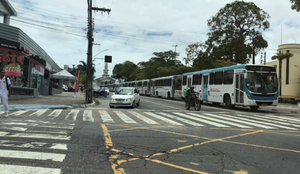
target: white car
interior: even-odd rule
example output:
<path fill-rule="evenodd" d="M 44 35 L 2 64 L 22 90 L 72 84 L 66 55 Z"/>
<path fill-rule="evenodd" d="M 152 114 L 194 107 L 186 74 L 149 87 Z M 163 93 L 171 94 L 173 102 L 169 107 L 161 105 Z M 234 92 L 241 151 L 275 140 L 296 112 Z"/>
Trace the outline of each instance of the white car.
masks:
<path fill-rule="evenodd" d="M 109 104 L 110 108 L 112 108 L 116 106 L 127 106 L 133 108 L 136 106 L 134 105 L 139 106 L 140 104 L 140 96 L 138 92 L 135 88 L 131 87 L 121 87 L 111 96 L 111 100 Z"/>

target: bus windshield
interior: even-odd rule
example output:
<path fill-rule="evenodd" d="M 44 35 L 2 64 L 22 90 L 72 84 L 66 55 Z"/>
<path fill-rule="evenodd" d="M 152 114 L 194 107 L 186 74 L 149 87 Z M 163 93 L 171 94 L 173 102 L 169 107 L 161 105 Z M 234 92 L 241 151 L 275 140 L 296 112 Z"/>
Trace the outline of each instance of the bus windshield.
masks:
<path fill-rule="evenodd" d="M 250 72 L 252 73 L 247 73 L 247 79 L 246 81 L 247 85 L 247 89 L 250 91 L 260 93 L 273 93 L 277 92 L 278 88 L 278 83 L 277 76 L 276 74 L 264 73 L 254 73 Z"/>

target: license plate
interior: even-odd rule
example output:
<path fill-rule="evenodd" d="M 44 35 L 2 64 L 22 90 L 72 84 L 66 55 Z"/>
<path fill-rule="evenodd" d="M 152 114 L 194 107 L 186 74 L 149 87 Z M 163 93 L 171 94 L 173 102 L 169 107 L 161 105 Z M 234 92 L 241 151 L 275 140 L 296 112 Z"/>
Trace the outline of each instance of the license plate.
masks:
<path fill-rule="evenodd" d="M 262 106 L 267 106 L 267 104 L 262 104 Z"/>

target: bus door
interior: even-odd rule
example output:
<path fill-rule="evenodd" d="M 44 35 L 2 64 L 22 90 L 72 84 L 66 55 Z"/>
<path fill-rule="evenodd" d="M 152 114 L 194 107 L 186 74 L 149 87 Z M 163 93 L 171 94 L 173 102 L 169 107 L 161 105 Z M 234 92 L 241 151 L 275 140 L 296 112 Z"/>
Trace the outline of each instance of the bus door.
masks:
<path fill-rule="evenodd" d="M 235 102 L 236 104 L 240 104 L 243 105 L 244 103 L 244 73 L 236 73 L 235 76 Z"/>
<path fill-rule="evenodd" d="M 177 85 L 177 78 L 173 78 L 172 81 L 172 85 L 171 86 L 172 90 L 171 94 L 172 96 L 170 97 L 174 97 L 175 95 L 175 89 Z"/>
<path fill-rule="evenodd" d="M 187 84 L 189 89 L 191 86 L 191 76 L 188 76 L 188 83 Z"/>
<path fill-rule="evenodd" d="M 203 73 L 203 81 L 202 79 L 203 83 L 203 86 L 202 84 L 203 88 L 202 90 L 203 92 L 203 101 L 208 101 L 208 78 L 207 74 L 206 77 Z"/>

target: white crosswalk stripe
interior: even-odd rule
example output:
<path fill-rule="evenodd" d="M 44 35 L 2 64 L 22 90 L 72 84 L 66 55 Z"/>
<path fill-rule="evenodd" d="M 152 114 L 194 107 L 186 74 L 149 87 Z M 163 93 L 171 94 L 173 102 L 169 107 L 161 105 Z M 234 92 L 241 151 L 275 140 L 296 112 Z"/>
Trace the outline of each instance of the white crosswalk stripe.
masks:
<path fill-rule="evenodd" d="M 120 111 L 114 111 L 118 117 L 124 121 L 125 123 L 129 123 L 136 124 L 137 122 L 132 119 L 124 113 Z"/>
<path fill-rule="evenodd" d="M 6 126 L 0 126 L 0 129 L 5 129 L 5 131 L 0 131 L 0 173 L 16 173 L 20 174 L 35 173 L 48 174 L 46 173 L 57 174 L 61 173 L 61 168 L 46 167 L 49 163 L 50 166 L 52 162 L 58 163 L 62 163 L 65 159 L 68 149 L 68 145 L 64 142 L 70 140 L 70 130 L 63 129 L 58 131 L 59 127 L 67 128 L 71 127 L 74 128 L 74 125 L 72 126 L 68 123 L 65 125 L 58 123 L 55 124 L 52 122 L 36 120 L 22 120 L 24 119 L 14 119 L 2 121 L 1 124 Z M 32 167 L 42 163 L 45 167 Z M 47 129 L 43 129 L 49 126 L 55 126 L 55 128 Z M 36 112 L 31 116 L 40 114 Z M 6 164 L 8 160 L 10 164 Z M 29 163 L 29 166 L 25 165 Z M 18 125 L 17 127 L 14 125 Z"/>
<path fill-rule="evenodd" d="M 229 126 L 215 122 L 209 121 L 204 119 L 198 118 L 191 116 L 190 116 L 186 114 L 179 114 L 181 115 L 180 116 L 190 119 L 201 122 L 202 123 L 208 124 L 211 125 L 218 127 L 225 127 L 223 128 L 231 127 Z M 174 113 L 178 115 L 179 115 L 178 113 Z"/>
<path fill-rule="evenodd" d="M 145 122 L 149 124 L 159 124 L 153 120 L 150 119 L 134 111 L 128 111 L 128 113 L 129 113 L 140 119 Z"/>
<path fill-rule="evenodd" d="M 158 115 L 150 112 L 143 112 L 155 118 L 159 119 L 172 125 L 178 125 L 183 126 L 183 124 L 179 123 L 164 117 Z"/>
<path fill-rule="evenodd" d="M 29 115 L 30 116 L 40 116 L 44 114 L 47 110 L 46 109 L 44 110 L 39 110 Z"/>
<path fill-rule="evenodd" d="M 291 130 L 297 130 L 297 129 L 289 127 L 283 126 L 276 124 L 275 124 L 264 122 L 253 120 L 250 121 L 254 122 L 267 125 L 275 127 L 278 127 Z M 242 115 L 238 115 L 236 116 L 243 117 L 243 115 Z"/>
<path fill-rule="evenodd" d="M 92 111 L 90 110 L 85 110 L 83 113 L 83 121 L 92 122 L 94 122 L 94 119 L 92 115 Z"/>
<path fill-rule="evenodd" d="M 29 111 L 27 110 L 22 111 L 24 110 L 20 111 L 17 111 L 10 114 L 8 115 L 13 116 L 18 116 L 23 114 Z"/>
<path fill-rule="evenodd" d="M 65 120 L 71 120 L 75 121 L 79 112 L 79 110 L 71 110 L 66 117 Z"/>
<path fill-rule="evenodd" d="M 166 116 L 170 118 L 172 118 L 187 124 L 198 127 L 205 126 L 199 123 L 194 122 L 180 117 L 175 116 L 165 113 L 160 112 L 159 114 Z M 175 113 L 174 114 L 180 115 L 183 113 Z"/>
<path fill-rule="evenodd" d="M 221 114 L 220 116 L 222 119 L 229 120 L 231 121 L 240 123 L 253 126 L 262 128 L 267 129 L 276 129 L 276 128 L 264 125 L 253 123 L 255 122 L 250 122 L 253 120 L 249 119 L 244 119 L 239 117 L 235 117 L 227 114 Z M 216 117 L 218 116 L 213 116 Z"/>
<path fill-rule="evenodd" d="M 53 168 L 35 167 L 26 166 L 10 165 L 4 164 L 0 164 L 1 173 L 5 174 L 9 174 L 13 173 L 18 174 L 30 174 L 28 173 L 37 174 L 59 174 L 61 173 L 61 169 Z"/>
<path fill-rule="evenodd" d="M 212 118 L 202 115 L 201 115 L 190 113 L 190 115 L 193 115 L 197 117 L 204 118 L 208 120 L 209 120 L 222 123 L 229 125 L 235 126 L 237 127 L 244 128 L 248 129 L 249 128 L 253 128 L 249 126 L 247 126 L 240 124 L 235 123 L 226 121 L 220 119 L 216 119 Z M 204 114 L 209 116 L 213 116 L 216 114 Z"/>
<path fill-rule="evenodd" d="M 53 117 L 56 117 L 60 115 L 63 110 L 61 109 L 57 109 L 55 110 L 51 113 L 47 116 Z"/>
<path fill-rule="evenodd" d="M 0 130 L 7 131 L 28 131 L 26 127 L 33 127 L 57 129 L 66 129 L 64 130 L 72 129 L 80 113 L 83 113 L 83 121 L 88 122 L 93 122 L 98 121 L 105 123 L 115 123 L 138 124 L 146 124 L 155 125 L 159 124 L 163 125 L 167 124 L 177 126 L 181 126 L 190 125 L 199 127 L 214 126 L 214 127 L 227 128 L 233 127 L 247 129 L 257 128 L 268 129 L 277 129 L 300 130 L 300 117 L 281 116 L 273 114 L 266 114 L 266 115 L 255 113 L 227 112 L 186 112 L 147 110 L 119 110 L 97 109 L 93 109 L 83 110 L 75 109 L 68 111 L 64 111 L 61 109 L 51 111 L 48 115 L 51 121 L 40 120 L 38 121 L 27 120 L 24 122 L 10 121 L 12 122 L 0 122 Z M 23 115 L 35 116 L 39 117 L 47 114 L 47 110 L 40 110 L 28 113 L 28 111 L 18 111 L 10 114 L 18 116 Z M 69 121 L 62 125 L 58 124 L 53 120 L 62 119 Z M 59 134 L 61 133 L 53 131 L 52 134 Z M 39 134 L 44 132 L 35 132 Z M 65 125 L 69 123 L 69 126 Z M 35 133 L 34 131 L 30 133 Z"/>
<path fill-rule="evenodd" d="M 101 117 L 104 123 L 114 123 L 114 121 L 107 112 L 108 111 L 99 111 Z"/>

